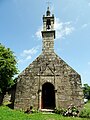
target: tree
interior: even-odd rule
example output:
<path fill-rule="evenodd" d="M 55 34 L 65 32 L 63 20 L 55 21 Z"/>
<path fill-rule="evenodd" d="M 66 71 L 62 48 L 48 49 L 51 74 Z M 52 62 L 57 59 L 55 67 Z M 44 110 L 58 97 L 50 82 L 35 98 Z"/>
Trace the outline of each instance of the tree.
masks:
<path fill-rule="evenodd" d="M 11 48 L 7 48 L 1 44 L 0 45 L 0 104 L 2 104 L 3 99 L 6 92 L 8 88 L 10 88 L 14 83 L 13 79 L 14 75 L 18 73 L 18 70 L 16 64 L 17 64 L 16 57 L 15 58 L 14 53 L 9 49 Z"/>
<path fill-rule="evenodd" d="M 90 97 L 90 86 L 88 84 L 84 84 L 83 90 L 84 94 L 84 98 L 88 99 L 89 101 Z"/>

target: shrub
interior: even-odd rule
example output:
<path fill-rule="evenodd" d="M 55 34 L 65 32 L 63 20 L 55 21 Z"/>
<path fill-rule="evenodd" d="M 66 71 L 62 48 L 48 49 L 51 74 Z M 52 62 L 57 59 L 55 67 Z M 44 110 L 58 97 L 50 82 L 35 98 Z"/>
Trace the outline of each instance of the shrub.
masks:
<path fill-rule="evenodd" d="M 79 117 L 84 118 L 90 118 L 90 111 L 89 111 L 85 109 L 84 109 L 80 112 Z"/>
<path fill-rule="evenodd" d="M 79 112 L 79 111 L 76 107 L 71 104 L 68 108 L 64 114 L 66 116 L 71 116 L 75 117 L 78 116 Z"/>
<path fill-rule="evenodd" d="M 60 108 L 62 109 L 55 109 L 55 111 L 53 111 L 57 114 L 60 114 L 64 116 L 71 116 L 75 117 L 78 116 L 79 112 L 79 111 L 76 107 L 71 104 L 68 108 L 69 109 Z"/>
<path fill-rule="evenodd" d="M 66 109 L 62 108 L 59 109 L 55 108 L 54 113 L 64 115 L 64 114 L 66 111 Z"/>
<path fill-rule="evenodd" d="M 29 114 L 32 113 L 38 113 L 38 110 L 32 108 L 34 107 L 30 106 L 30 108 L 26 108 L 28 109 L 24 112 Z"/>

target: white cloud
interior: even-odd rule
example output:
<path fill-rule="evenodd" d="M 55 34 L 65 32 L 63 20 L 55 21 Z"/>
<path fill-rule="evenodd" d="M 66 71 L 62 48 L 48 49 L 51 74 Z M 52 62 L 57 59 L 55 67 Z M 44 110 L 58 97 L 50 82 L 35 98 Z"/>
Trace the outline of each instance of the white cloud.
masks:
<path fill-rule="evenodd" d="M 32 57 L 30 56 L 32 55 L 28 56 L 27 55 L 26 60 L 30 60 Z"/>
<path fill-rule="evenodd" d="M 41 33 L 43 26 L 40 26 L 35 34 L 35 36 L 39 39 L 43 38 L 42 37 Z"/>
<path fill-rule="evenodd" d="M 41 47 L 39 46 L 35 47 L 32 48 L 27 50 L 22 50 L 24 51 L 20 54 L 20 58 L 18 62 L 19 63 L 23 63 L 27 61 L 32 59 L 33 55 L 34 55 L 39 51 L 37 50 Z"/>
<path fill-rule="evenodd" d="M 56 35 L 56 39 L 61 39 L 71 34 L 75 28 L 71 25 L 71 22 L 60 22 L 60 21 L 57 17 L 55 20 L 55 25 Z"/>
<path fill-rule="evenodd" d="M 88 6 L 90 6 L 90 2 L 89 1 Z"/>
<path fill-rule="evenodd" d="M 26 56 L 36 54 L 38 49 L 38 46 L 31 49 L 25 50 L 24 50 L 22 54 L 20 55 L 22 56 Z"/>
<path fill-rule="evenodd" d="M 83 23 L 82 28 L 86 28 L 88 25 L 89 24 L 84 24 Z"/>
<path fill-rule="evenodd" d="M 71 25 L 71 22 L 60 22 L 59 18 L 55 18 L 55 23 L 54 27 L 56 31 L 56 39 L 60 39 L 65 37 L 71 34 L 75 28 Z M 39 28 L 35 34 L 35 36 L 39 39 L 43 38 L 42 37 L 41 35 L 42 27 L 43 26 L 39 27 Z"/>
<path fill-rule="evenodd" d="M 90 65 L 90 62 L 88 62 L 88 65 Z"/>
<path fill-rule="evenodd" d="M 23 59 L 19 59 L 18 61 L 18 65 L 20 63 L 23 63 Z"/>

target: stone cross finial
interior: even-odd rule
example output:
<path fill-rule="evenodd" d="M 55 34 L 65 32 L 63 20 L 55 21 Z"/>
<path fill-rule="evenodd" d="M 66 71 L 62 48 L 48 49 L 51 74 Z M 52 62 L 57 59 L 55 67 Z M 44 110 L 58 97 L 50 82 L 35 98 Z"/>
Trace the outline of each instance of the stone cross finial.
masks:
<path fill-rule="evenodd" d="M 48 5 L 47 9 L 48 7 L 48 11 L 51 3 L 49 0 L 48 0 L 47 5 Z"/>
<path fill-rule="evenodd" d="M 49 16 L 50 16 L 50 12 L 49 7 L 51 2 L 49 0 L 47 3 L 48 5 L 46 15 Z"/>

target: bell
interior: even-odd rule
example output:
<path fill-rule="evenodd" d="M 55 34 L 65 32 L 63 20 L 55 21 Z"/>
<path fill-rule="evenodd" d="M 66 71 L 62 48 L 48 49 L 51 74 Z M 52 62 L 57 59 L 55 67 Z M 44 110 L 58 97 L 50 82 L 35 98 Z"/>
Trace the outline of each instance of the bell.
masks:
<path fill-rule="evenodd" d="M 47 29 L 50 29 L 50 25 L 47 25 Z"/>

